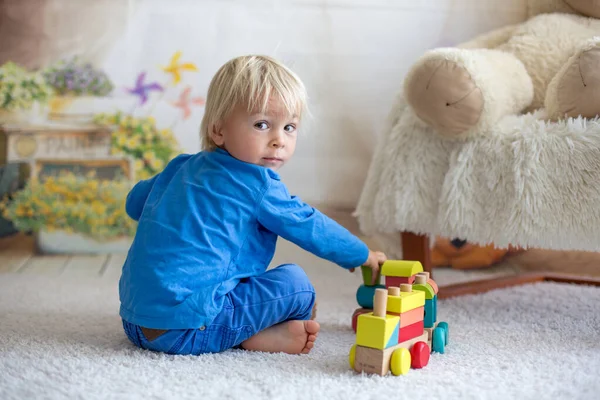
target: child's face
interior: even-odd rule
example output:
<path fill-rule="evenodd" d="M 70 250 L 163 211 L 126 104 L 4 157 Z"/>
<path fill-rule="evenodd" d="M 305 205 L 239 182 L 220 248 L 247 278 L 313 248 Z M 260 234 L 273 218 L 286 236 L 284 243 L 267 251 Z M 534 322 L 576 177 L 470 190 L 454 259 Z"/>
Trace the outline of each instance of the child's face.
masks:
<path fill-rule="evenodd" d="M 256 112 L 248 112 L 246 105 L 238 105 L 223 123 L 212 128 L 212 137 L 216 145 L 226 150 L 234 157 L 242 161 L 263 166 L 276 170 L 285 164 L 292 156 L 295 150 L 299 120 L 297 116 L 290 115 L 280 100 L 275 97 L 270 97 L 267 112 L 263 114 Z"/>

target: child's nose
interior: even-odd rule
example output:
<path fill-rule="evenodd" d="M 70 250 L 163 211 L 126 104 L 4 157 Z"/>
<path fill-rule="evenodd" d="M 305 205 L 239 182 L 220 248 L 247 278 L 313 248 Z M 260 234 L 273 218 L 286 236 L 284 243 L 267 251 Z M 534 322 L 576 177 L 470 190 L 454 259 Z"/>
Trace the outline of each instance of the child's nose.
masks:
<path fill-rule="evenodd" d="M 285 142 L 284 135 L 280 133 L 281 134 L 276 134 L 276 136 L 272 139 L 271 144 L 272 147 L 278 148 L 283 147 L 285 146 Z"/>

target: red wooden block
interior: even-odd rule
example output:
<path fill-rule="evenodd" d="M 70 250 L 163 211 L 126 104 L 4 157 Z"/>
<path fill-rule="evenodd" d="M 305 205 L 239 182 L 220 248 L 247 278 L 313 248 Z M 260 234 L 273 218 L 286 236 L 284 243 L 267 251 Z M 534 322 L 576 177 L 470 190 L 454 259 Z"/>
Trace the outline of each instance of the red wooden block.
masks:
<path fill-rule="evenodd" d="M 438 294 L 439 290 L 438 286 L 434 280 L 430 278 L 430 279 L 427 280 L 427 282 L 433 289 L 436 295 Z"/>
<path fill-rule="evenodd" d="M 396 277 L 386 276 L 385 279 L 385 284 L 387 288 L 392 287 L 400 287 L 401 284 L 413 284 L 415 279 L 414 275 L 410 277 Z"/>
<path fill-rule="evenodd" d="M 430 349 L 428 345 L 424 342 L 421 341 L 414 344 L 411 350 L 411 367 L 417 369 L 425 367 L 428 363 L 430 356 Z"/>
<path fill-rule="evenodd" d="M 423 334 L 424 330 L 424 321 L 422 320 L 418 322 L 404 327 L 400 327 L 399 332 L 399 337 L 398 344 L 403 342 L 411 339 Z"/>
<path fill-rule="evenodd" d="M 374 310 L 363 308 L 359 308 L 355 310 L 352 317 L 352 328 L 354 332 L 355 334 L 357 330 L 357 320 L 359 315 L 366 313 L 372 312 Z"/>

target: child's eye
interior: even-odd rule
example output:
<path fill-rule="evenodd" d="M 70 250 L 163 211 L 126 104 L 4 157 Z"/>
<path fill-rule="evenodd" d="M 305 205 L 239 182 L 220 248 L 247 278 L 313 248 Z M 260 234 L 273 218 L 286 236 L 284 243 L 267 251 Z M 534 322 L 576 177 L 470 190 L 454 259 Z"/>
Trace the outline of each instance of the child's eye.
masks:
<path fill-rule="evenodd" d="M 254 127 L 260 130 L 264 130 L 268 128 L 268 124 L 266 122 L 262 121 L 254 124 Z"/>
<path fill-rule="evenodd" d="M 289 133 L 293 132 L 294 130 L 295 132 L 296 127 L 293 125 L 289 124 L 284 127 L 284 130 Z"/>

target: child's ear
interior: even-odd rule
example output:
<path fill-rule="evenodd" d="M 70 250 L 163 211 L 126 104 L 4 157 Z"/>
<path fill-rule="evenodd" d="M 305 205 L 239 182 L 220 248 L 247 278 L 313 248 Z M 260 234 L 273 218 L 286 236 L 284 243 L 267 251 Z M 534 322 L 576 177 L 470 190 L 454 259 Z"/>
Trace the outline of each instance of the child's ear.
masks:
<path fill-rule="evenodd" d="M 218 146 L 222 146 L 224 142 L 224 138 L 222 124 L 219 122 L 212 124 L 211 133 L 211 137 L 214 143 Z"/>

